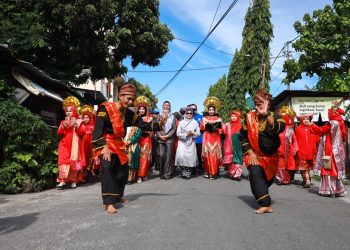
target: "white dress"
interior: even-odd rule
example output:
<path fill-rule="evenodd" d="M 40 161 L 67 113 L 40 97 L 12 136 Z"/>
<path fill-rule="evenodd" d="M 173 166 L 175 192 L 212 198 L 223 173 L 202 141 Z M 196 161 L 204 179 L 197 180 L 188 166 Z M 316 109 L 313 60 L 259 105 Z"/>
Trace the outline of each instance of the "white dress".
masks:
<path fill-rule="evenodd" d="M 193 119 L 189 120 L 185 119 L 179 122 L 177 129 L 178 144 L 177 148 L 175 160 L 175 166 L 196 167 L 198 164 L 195 138 L 200 136 L 200 131 L 199 126 L 197 121 Z M 190 137 L 186 136 L 188 131 L 193 131 L 194 135 Z"/>

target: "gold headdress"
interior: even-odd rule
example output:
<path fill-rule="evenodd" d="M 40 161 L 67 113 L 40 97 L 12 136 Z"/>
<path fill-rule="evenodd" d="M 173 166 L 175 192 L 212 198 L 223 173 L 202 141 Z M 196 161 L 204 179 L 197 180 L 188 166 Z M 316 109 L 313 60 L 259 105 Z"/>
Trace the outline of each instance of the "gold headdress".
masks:
<path fill-rule="evenodd" d="M 282 106 L 279 111 L 279 115 L 284 116 L 288 116 L 294 118 L 296 115 L 295 111 L 290 107 L 288 106 Z"/>
<path fill-rule="evenodd" d="M 150 99 L 145 96 L 141 96 L 137 97 L 134 103 L 134 106 L 138 108 L 142 106 L 145 107 L 147 108 L 145 109 L 149 109 L 151 105 L 151 103 Z"/>
<path fill-rule="evenodd" d="M 73 96 L 68 96 L 70 97 L 65 98 L 63 102 L 63 108 L 65 111 L 67 107 L 70 106 L 75 106 L 73 107 L 78 108 L 80 106 L 80 102 L 77 98 Z"/>
<path fill-rule="evenodd" d="M 85 105 L 81 107 L 79 111 L 79 114 L 83 115 L 85 114 L 89 114 L 89 115 L 93 113 L 93 109 L 94 110 L 92 106 L 88 105 Z"/>
<path fill-rule="evenodd" d="M 221 102 L 220 101 L 217 97 L 213 96 L 206 98 L 204 102 L 204 106 L 207 108 L 205 109 L 209 109 L 210 106 L 214 107 L 216 112 L 220 109 Z"/>

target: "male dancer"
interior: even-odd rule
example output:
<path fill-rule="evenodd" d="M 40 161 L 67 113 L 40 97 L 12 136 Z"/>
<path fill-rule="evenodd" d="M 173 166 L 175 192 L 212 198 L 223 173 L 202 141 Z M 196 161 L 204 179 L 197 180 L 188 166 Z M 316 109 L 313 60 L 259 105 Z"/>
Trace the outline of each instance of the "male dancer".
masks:
<path fill-rule="evenodd" d="M 96 123 L 93 134 L 93 146 L 96 156 L 100 157 L 101 169 L 101 177 L 102 197 L 106 212 L 110 214 L 118 212 L 114 205 L 117 202 L 127 202 L 127 199 L 123 199 L 124 190 L 128 177 L 128 158 L 126 150 L 126 146 L 123 140 L 128 126 L 136 126 L 144 130 L 158 130 L 162 129 L 163 119 L 159 122 L 152 122 L 148 123 L 143 121 L 141 117 L 129 109 L 135 99 L 136 90 L 133 84 L 125 84 L 120 90 L 117 102 L 105 102 L 101 104 L 97 113 Z"/>
<path fill-rule="evenodd" d="M 247 115 L 241 131 L 241 143 L 244 156 L 244 161 L 249 171 L 249 178 L 252 192 L 260 206 L 255 212 L 256 214 L 270 213 L 274 212 L 271 205 L 271 199 L 267 189 L 272 185 L 277 170 L 278 162 L 278 156 L 277 151 L 280 145 L 279 133 L 283 132 L 285 128 L 284 120 L 280 117 L 269 111 L 272 95 L 262 90 L 258 90 L 254 98 L 255 110 L 248 113 Z"/>

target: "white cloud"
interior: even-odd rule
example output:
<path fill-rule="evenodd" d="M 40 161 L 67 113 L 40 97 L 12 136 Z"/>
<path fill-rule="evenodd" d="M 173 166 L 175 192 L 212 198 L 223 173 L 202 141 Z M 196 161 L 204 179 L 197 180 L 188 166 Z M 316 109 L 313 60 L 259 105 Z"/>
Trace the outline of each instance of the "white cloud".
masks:
<path fill-rule="evenodd" d="M 321 8 L 327 4 L 331 3 L 331 0 L 322 0 L 318 1 L 306 0 L 297 0 L 291 1 L 271 0 L 271 7 L 272 21 L 274 28 L 274 37 L 271 46 L 271 53 L 276 56 L 286 41 L 293 39 L 297 35 L 293 27 L 294 22 L 302 19 L 305 13 L 311 13 L 315 10 Z M 208 32 L 211 23 L 217 7 L 218 1 L 206 0 L 164 0 L 161 3 L 164 8 L 176 18 L 181 24 L 191 26 L 191 30 L 195 30 L 202 35 L 202 40 Z M 225 50 L 230 53 L 234 53 L 235 49 L 241 47 L 242 36 L 242 32 L 244 24 L 244 17 L 251 1 L 239 1 L 214 32 L 207 41 L 217 49 Z M 223 0 L 220 7 L 214 22 L 215 25 L 224 12 L 232 2 L 231 0 Z M 279 58 L 276 62 L 274 66 L 280 73 L 285 58 Z M 179 33 L 175 35 L 180 38 L 186 38 L 190 40 L 188 37 L 195 36 L 192 34 L 183 34 Z M 183 46 L 178 43 L 177 46 Z"/>

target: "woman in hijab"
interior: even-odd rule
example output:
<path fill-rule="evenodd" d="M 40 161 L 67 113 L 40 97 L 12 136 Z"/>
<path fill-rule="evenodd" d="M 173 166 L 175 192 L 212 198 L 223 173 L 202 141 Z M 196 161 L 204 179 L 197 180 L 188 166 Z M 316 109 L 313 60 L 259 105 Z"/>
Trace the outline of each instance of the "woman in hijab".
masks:
<path fill-rule="evenodd" d="M 223 163 L 226 168 L 229 177 L 234 180 L 240 181 L 241 179 L 243 161 L 242 156 L 242 152 L 240 140 L 240 131 L 242 127 L 241 122 L 241 111 L 237 110 L 234 110 L 229 114 L 230 122 L 226 123 L 224 127 L 225 140 L 224 143 L 224 154 Z"/>
<path fill-rule="evenodd" d="M 345 158 L 344 141 L 346 140 L 347 136 L 346 126 L 342 117 L 345 113 L 344 110 L 339 108 L 341 101 L 337 102 L 335 101 L 331 109 L 328 110 L 329 123 L 328 121 L 324 126 L 320 127 L 312 123 L 306 123 L 310 126 L 311 132 L 322 137 L 318 148 L 318 152 L 316 158 L 316 163 L 313 170 L 316 175 L 321 175 L 321 182 L 319 188 L 319 194 L 323 196 L 337 197 L 344 196 L 346 192 L 344 185 L 341 180 L 345 178 Z"/>
<path fill-rule="evenodd" d="M 180 167 L 182 172 L 182 178 L 187 179 L 187 180 L 191 178 L 191 174 L 198 164 L 195 138 L 200 135 L 199 125 L 197 121 L 193 119 L 193 111 L 191 108 L 187 108 L 185 114 L 184 119 L 180 121 L 177 130 L 178 144 L 175 161 L 175 165 Z"/>

